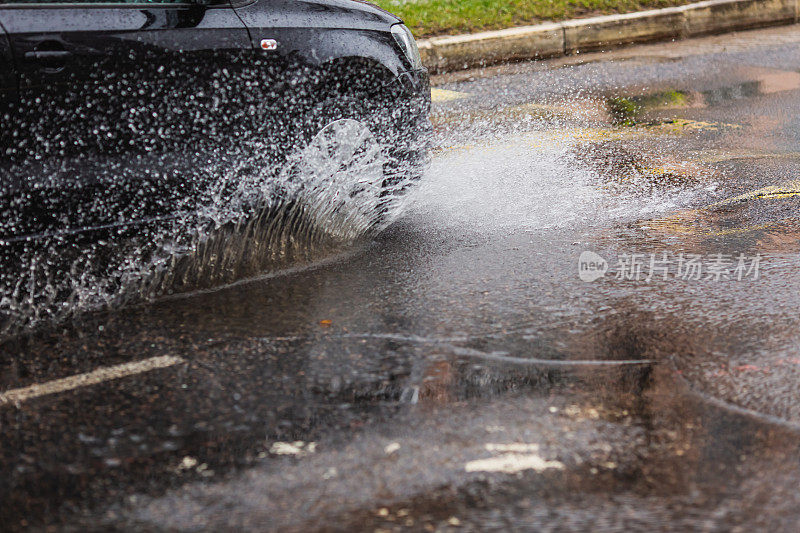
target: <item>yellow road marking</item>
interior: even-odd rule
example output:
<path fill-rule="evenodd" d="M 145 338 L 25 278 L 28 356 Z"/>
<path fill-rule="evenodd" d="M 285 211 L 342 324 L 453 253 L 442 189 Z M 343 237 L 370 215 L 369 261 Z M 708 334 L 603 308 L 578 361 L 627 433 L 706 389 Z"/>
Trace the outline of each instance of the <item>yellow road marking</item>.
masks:
<path fill-rule="evenodd" d="M 698 228 L 666 218 L 662 219 L 652 220 L 642 225 L 649 228 L 680 235 L 691 235 L 705 237 L 721 237 L 742 234 L 754 231 L 764 230 L 770 228 L 787 221 L 789 219 L 784 219 L 763 224 L 714 231 L 708 228 L 704 229 Z"/>
<path fill-rule="evenodd" d="M 707 207 L 709 208 L 733 204 L 748 200 L 765 198 L 770 199 L 786 198 L 800 195 L 800 180 L 796 180 L 780 186 L 769 186 L 711 204 Z"/>
<path fill-rule="evenodd" d="M 713 237 L 727 236 L 763 230 L 785 222 L 790 219 L 784 219 L 763 224 L 718 230 L 695 228 L 687 218 L 691 216 L 699 217 L 702 211 L 752 200 L 763 199 L 781 199 L 793 197 L 800 197 L 800 179 L 778 186 L 769 186 L 730 198 L 696 209 L 689 210 L 677 213 L 671 216 L 646 222 L 643 225 L 656 230 L 665 231 L 677 234 Z"/>
<path fill-rule="evenodd" d="M 742 129 L 742 126 L 737 124 L 698 121 L 685 119 L 676 119 L 669 122 L 665 122 L 653 124 L 643 124 L 642 127 L 653 129 L 658 129 L 670 131 L 680 131 L 684 130 L 697 131 L 718 131 L 724 129 Z"/>
<path fill-rule="evenodd" d="M 445 102 L 460 99 L 466 98 L 470 96 L 470 94 L 461 92 L 446 90 L 442 89 L 432 88 L 431 91 L 432 102 Z"/>
<path fill-rule="evenodd" d="M 748 159 L 796 159 L 800 158 L 800 152 L 770 152 L 740 151 L 710 151 L 696 160 L 701 163 L 718 163 L 735 160 Z"/>

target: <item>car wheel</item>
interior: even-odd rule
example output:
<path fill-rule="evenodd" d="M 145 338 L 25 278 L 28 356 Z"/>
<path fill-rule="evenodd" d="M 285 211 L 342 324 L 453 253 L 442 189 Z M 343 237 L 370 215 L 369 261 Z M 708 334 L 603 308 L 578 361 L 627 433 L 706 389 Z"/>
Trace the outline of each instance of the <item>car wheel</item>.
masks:
<path fill-rule="evenodd" d="M 369 233 L 379 226 L 381 220 L 385 174 L 389 158 L 381 143 L 365 122 L 352 118 L 340 118 L 331 121 L 323 126 L 304 147 L 291 156 L 279 175 L 279 181 L 286 192 L 287 198 L 301 209 L 306 220 L 314 225 L 316 230 L 341 240 L 352 240 Z"/>
<path fill-rule="evenodd" d="M 319 102 L 295 122 L 291 129 L 294 133 L 293 147 L 278 174 L 278 183 L 288 199 L 298 201 L 305 208 L 318 229 L 329 235 L 351 240 L 356 237 L 382 231 L 397 217 L 406 201 L 408 192 L 419 179 L 428 161 L 429 128 L 409 121 L 400 104 L 374 101 L 347 96 L 338 96 Z"/>

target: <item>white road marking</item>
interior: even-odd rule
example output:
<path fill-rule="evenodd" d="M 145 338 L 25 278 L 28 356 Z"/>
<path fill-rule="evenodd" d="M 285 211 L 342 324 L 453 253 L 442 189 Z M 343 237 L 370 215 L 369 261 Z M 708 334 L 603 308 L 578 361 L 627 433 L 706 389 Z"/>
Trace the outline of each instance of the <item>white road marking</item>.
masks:
<path fill-rule="evenodd" d="M 498 472 L 511 474 L 527 470 L 533 470 L 537 472 L 541 472 L 548 469 L 564 469 L 564 464 L 558 461 L 549 461 L 545 460 L 536 454 L 506 454 L 493 458 L 470 461 L 465 466 L 466 472 Z"/>
<path fill-rule="evenodd" d="M 98 384 L 109 381 L 158 369 L 170 367 L 184 362 L 183 358 L 172 356 L 160 356 L 140 361 L 102 368 L 89 372 L 47 382 L 33 385 L 0 393 L 0 406 L 7 404 L 18 404 L 38 397 L 65 392 L 79 388 Z"/>
<path fill-rule="evenodd" d="M 508 452 L 493 458 L 474 460 L 466 463 L 465 468 L 466 472 L 490 472 L 515 473 L 527 470 L 532 470 L 539 472 L 550 469 L 563 469 L 565 465 L 561 461 L 543 459 L 538 453 L 539 445 L 523 443 L 499 444 L 489 443 L 485 447 L 489 452 Z"/>
<path fill-rule="evenodd" d="M 488 450 L 486 451 L 512 453 L 535 453 L 539 451 L 539 445 L 537 444 L 516 443 L 508 444 L 494 444 L 490 443 L 484 447 Z"/>
<path fill-rule="evenodd" d="M 384 447 L 384 452 L 388 455 L 390 455 L 400 450 L 401 446 L 398 442 L 394 442 Z"/>
<path fill-rule="evenodd" d="M 312 454 L 316 452 L 317 442 L 312 442 L 297 441 L 293 442 L 274 442 L 269 451 L 274 454 L 279 455 L 287 455 L 300 456 L 308 454 Z"/>

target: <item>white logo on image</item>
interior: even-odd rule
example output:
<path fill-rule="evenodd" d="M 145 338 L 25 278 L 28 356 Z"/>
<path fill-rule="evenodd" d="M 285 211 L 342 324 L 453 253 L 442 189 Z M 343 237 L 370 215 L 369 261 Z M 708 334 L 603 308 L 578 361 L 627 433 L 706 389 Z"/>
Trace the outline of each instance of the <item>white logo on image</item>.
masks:
<path fill-rule="evenodd" d="M 608 262 L 602 256 L 590 251 L 585 251 L 580 255 L 578 263 L 580 279 L 585 282 L 592 282 L 604 276 L 607 272 L 609 268 Z"/>
<path fill-rule="evenodd" d="M 272 39 L 262 39 L 260 43 L 261 48 L 264 50 L 276 50 L 278 46 L 278 42 L 276 40 Z"/>

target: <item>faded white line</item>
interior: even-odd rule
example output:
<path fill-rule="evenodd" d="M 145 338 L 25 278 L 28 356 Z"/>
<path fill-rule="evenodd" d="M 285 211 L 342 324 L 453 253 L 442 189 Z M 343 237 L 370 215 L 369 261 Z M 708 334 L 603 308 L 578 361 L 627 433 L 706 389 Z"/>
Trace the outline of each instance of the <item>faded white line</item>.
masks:
<path fill-rule="evenodd" d="M 465 465 L 466 472 L 495 472 L 511 474 L 528 470 L 533 470 L 537 472 L 541 472 L 550 469 L 564 469 L 564 464 L 558 461 L 548 461 L 536 454 L 505 454 L 498 457 L 471 461 Z"/>
<path fill-rule="evenodd" d="M 498 444 L 490 443 L 485 445 L 486 450 L 492 452 L 508 452 L 495 457 L 470 461 L 465 466 L 466 472 L 488 472 L 515 473 L 530 470 L 540 472 L 551 469 L 562 469 L 566 466 L 562 462 L 555 460 L 546 460 L 538 454 L 539 445 L 524 443 Z"/>
<path fill-rule="evenodd" d="M 496 444 L 490 443 L 485 446 L 486 450 L 492 452 L 515 453 L 535 453 L 539 451 L 539 445 L 537 444 L 516 443 L 506 444 Z"/>
<path fill-rule="evenodd" d="M 18 404 L 28 400 L 48 395 L 60 393 L 105 382 L 176 365 L 183 362 L 183 358 L 172 356 L 160 356 L 144 360 L 99 369 L 89 372 L 26 387 L 7 391 L 0 394 L 0 406 L 7 404 Z"/>

